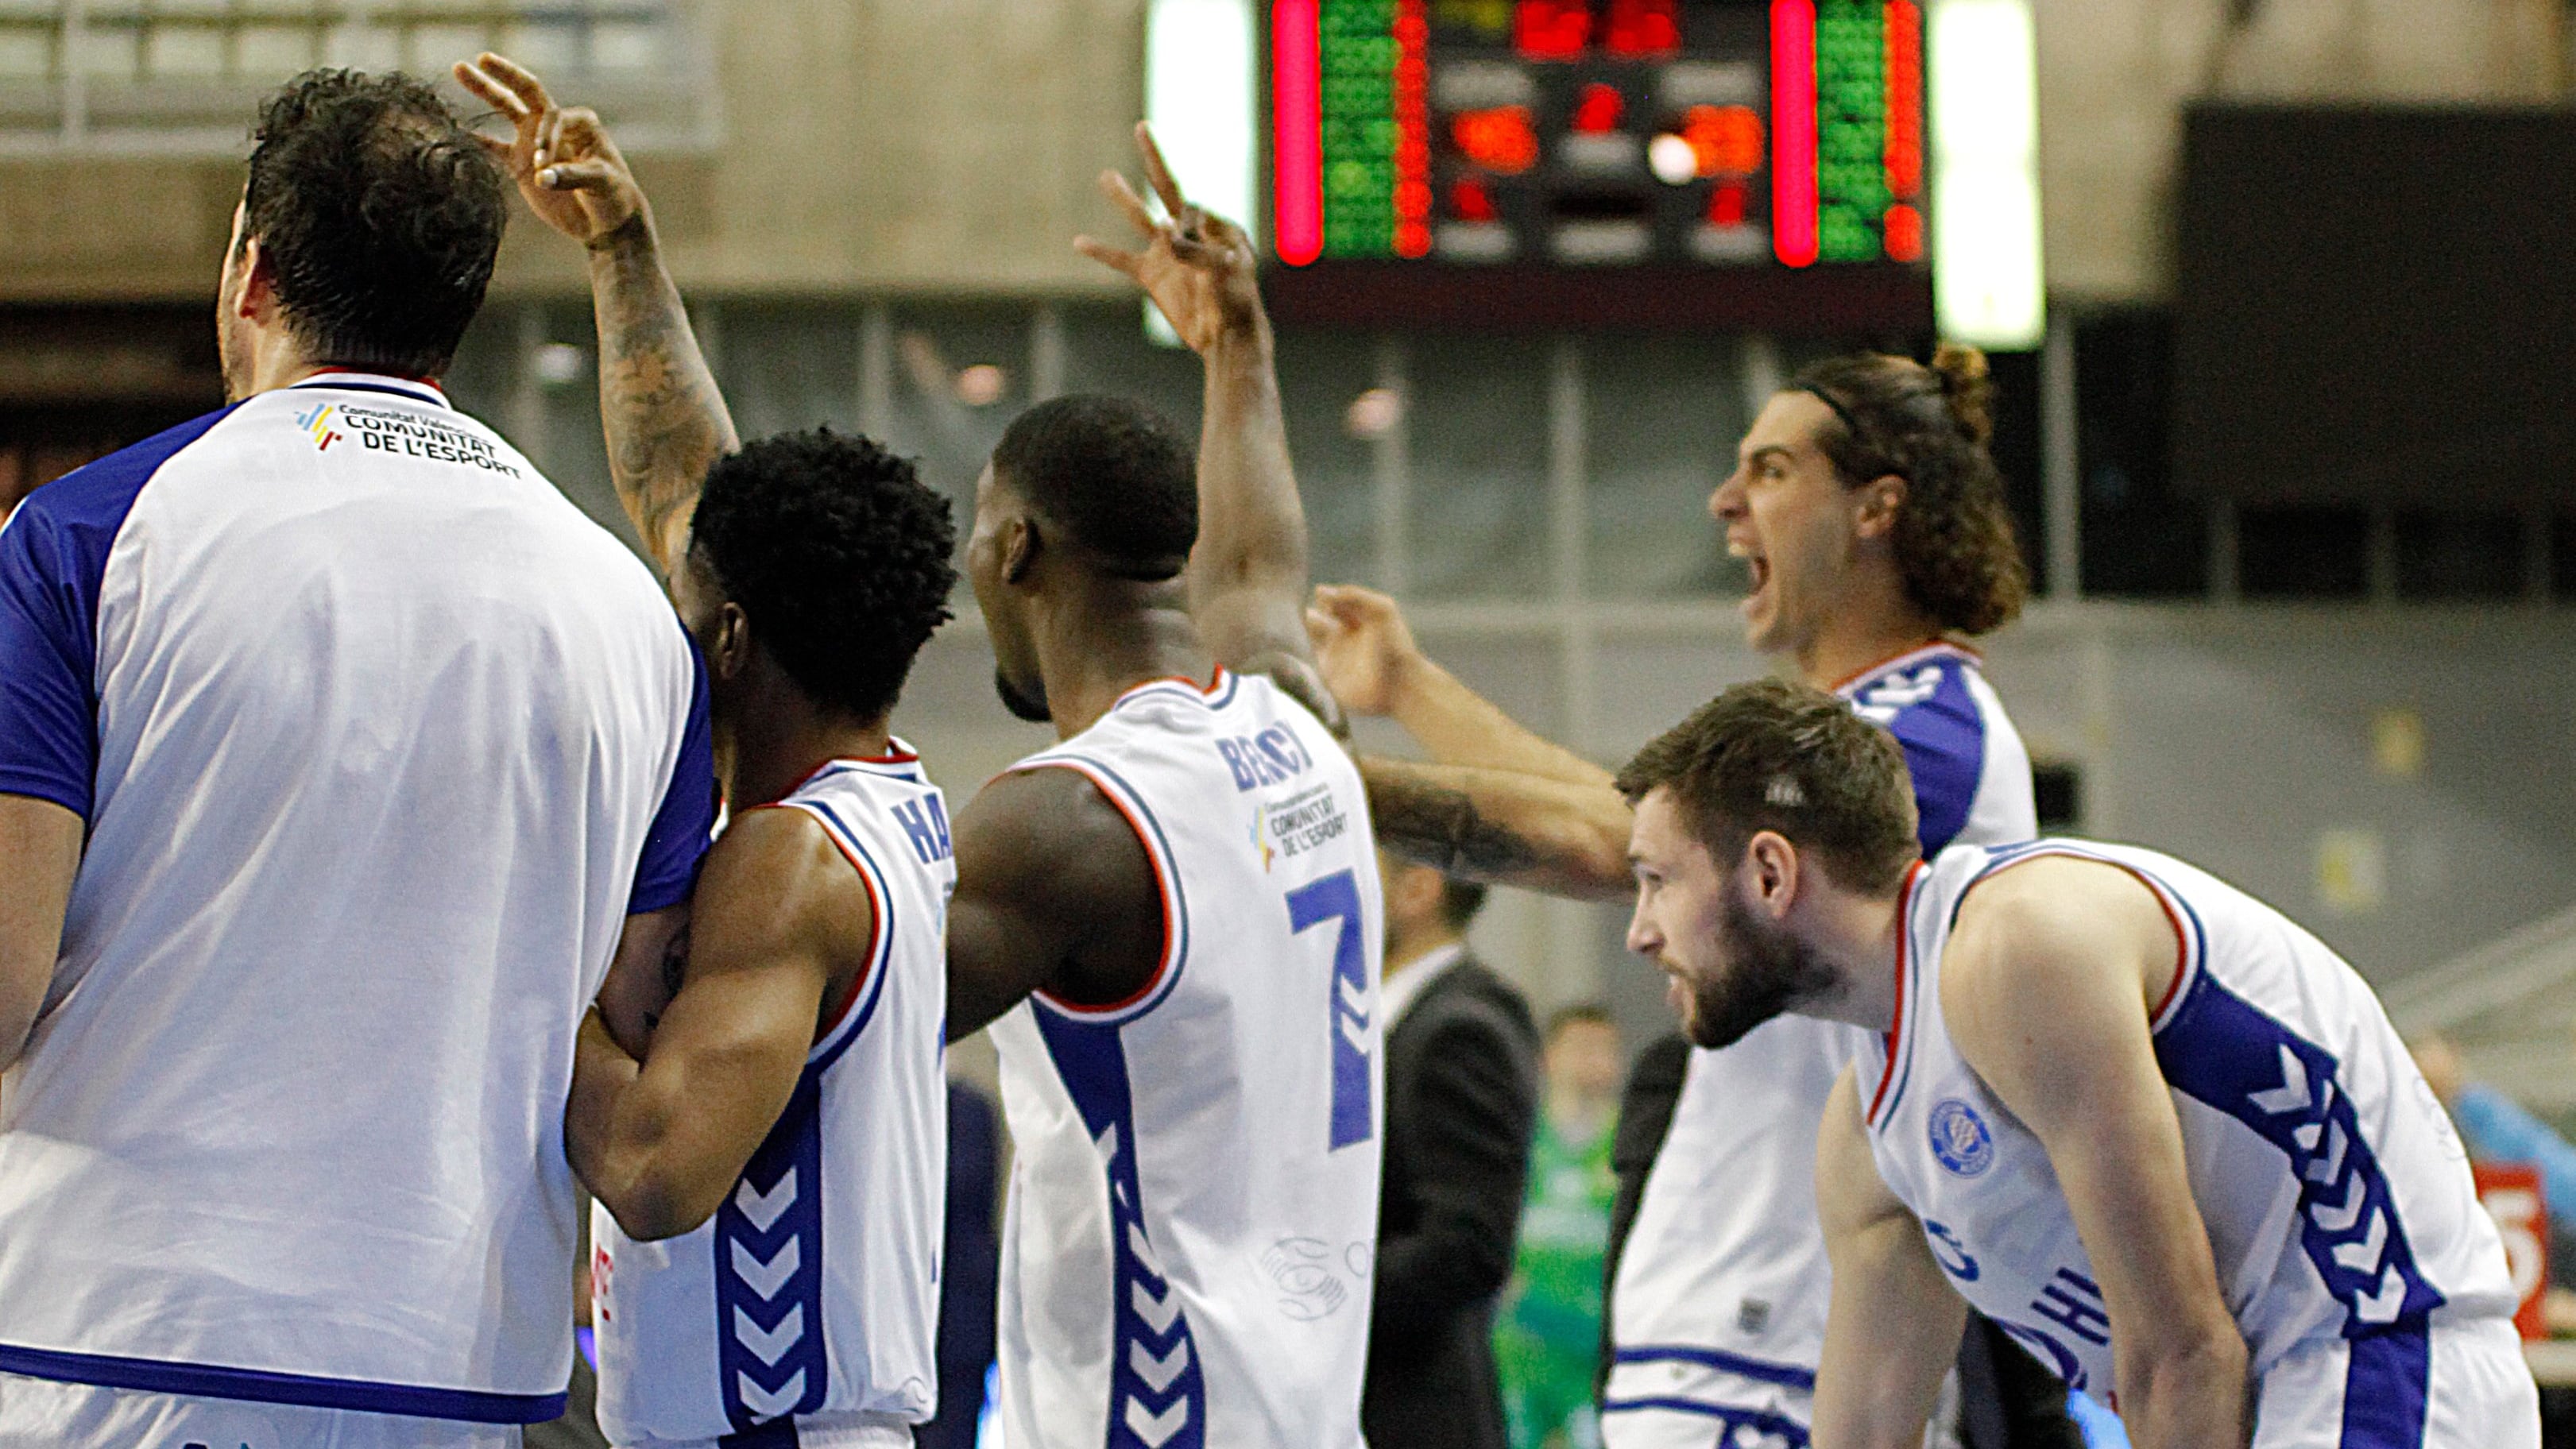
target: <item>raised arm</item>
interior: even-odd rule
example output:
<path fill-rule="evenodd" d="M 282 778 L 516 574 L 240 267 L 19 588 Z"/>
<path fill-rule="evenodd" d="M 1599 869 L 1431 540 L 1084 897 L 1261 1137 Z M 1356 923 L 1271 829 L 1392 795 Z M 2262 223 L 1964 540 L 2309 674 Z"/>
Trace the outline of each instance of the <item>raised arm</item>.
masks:
<path fill-rule="evenodd" d="M 1602 791 L 1618 804 L 1610 771 L 1528 730 L 1421 652 L 1395 600 L 1377 591 L 1350 585 L 1322 585 L 1315 590 L 1306 620 L 1323 679 L 1349 713 L 1393 719 L 1439 763 L 1535 775 Z"/>
<path fill-rule="evenodd" d="M 1414 762 L 1371 755 L 1360 759 L 1377 842 L 1398 856 L 1432 866 L 1451 875 L 1575 898 L 1614 902 L 1626 899 L 1634 887 L 1626 855 L 1633 815 L 1616 790 L 1507 771 Z"/>
<path fill-rule="evenodd" d="M 558 107 L 536 76 L 503 57 L 488 52 L 456 67 L 457 79 L 513 123 L 514 136 L 508 141 L 485 140 L 514 177 L 532 212 L 586 248 L 599 338 L 601 406 L 612 476 L 621 503 L 666 580 L 676 570 L 686 549 L 691 517 L 708 467 L 740 445 L 732 421 L 696 341 L 683 302 L 662 261 L 649 203 L 593 111 Z"/>
<path fill-rule="evenodd" d="M 2045 856 L 2002 871 L 1967 897 L 1944 960 L 1941 1004 L 1962 1058 L 2044 1145 L 2096 1275 L 2109 1319 L 2121 1416 L 2139 1449 L 2206 1449 L 2247 1444 L 2247 1350 L 2219 1287 L 2208 1232 L 2191 1193 L 2179 1121 L 2154 1053 L 2149 1005 L 2170 987 L 2179 945 L 2172 924 L 2149 889 L 2116 866 Z"/>
<path fill-rule="evenodd" d="M 1162 962 L 1164 913 L 1153 865 L 1134 829 L 1086 777 L 1068 768 L 1040 768 L 1010 772 L 991 781 L 954 819 L 958 879 L 947 922 L 949 1040 L 968 1037 L 1040 988 L 1081 1004 L 1104 1004 L 1129 998 L 1148 985 Z"/>
<path fill-rule="evenodd" d="M 862 972 L 874 926 L 873 905 L 859 879 L 812 818 L 794 808 L 756 809 L 738 818 L 711 851 L 685 927 L 684 953 L 647 917 L 637 917 L 596 1010 L 584 1022 L 565 1122 L 567 1156 L 585 1184 L 631 1236 L 648 1240 L 690 1232 L 714 1213 L 788 1103 L 805 1063 L 830 986 Z"/>
<path fill-rule="evenodd" d="M 1944 1374 L 1953 1362 L 1967 1311 L 1931 1255 L 1921 1226 L 1880 1180 L 1865 1133 L 1852 1072 L 1846 1069 L 1829 1095 L 1819 1132 L 1816 1175 L 1819 1212 L 1833 1272 L 1829 1316 L 1816 1389 L 1812 1440 L 1817 1449 L 1919 1449 Z"/>
<path fill-rule="evenodd" d="M 1144 125 L 1136 133 L 1146 176 L 1167 214 L 1158 219 L 1121 175 L 1104 172 L 1101 188 L 1126 215 L 1142 240 L 1142 250 L 1126 251 L 1082 236 L 1076 248 L 1136 281 L 1204 363 L 1204 407 L 1198 467 L 1200 525 L 1188 572 L 1190 608 L 1203 640 L 1218 660 L 1236 669 L 1270 674 L 1333 723 L 1339 713 L 1314 671 L 1303 615 L 1308 582 L 1308 533 L 1289 453 L 1274 360 L 1273 335 L 1257 289 L 1257 251 L 1242 227 L 1186 202 Z"/>

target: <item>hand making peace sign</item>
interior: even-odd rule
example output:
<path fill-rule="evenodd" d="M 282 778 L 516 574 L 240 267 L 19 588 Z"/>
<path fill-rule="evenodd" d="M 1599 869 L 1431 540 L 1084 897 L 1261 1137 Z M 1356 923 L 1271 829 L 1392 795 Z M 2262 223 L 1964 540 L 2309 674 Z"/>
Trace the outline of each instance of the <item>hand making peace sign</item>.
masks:
<path fill-rule="evenodd" d="M 649 206 L 623 158 L 590 108 L 558 109 L 539 78 L 498 53 L 484 52 L 471 62 L 458 62 L 453 71 L 458 82 L 513 123 L 515 135 L 509 140 L 478 137 L 517 182 L 531 209 L 551 226 L 587 246 L 597 246 L 640 217 L 649 219 Z"/>
<path fill-rule="evenodd" d="M 1076 249 L 1131 278 L 1146 292 L 1186 344 L 1202 354 L 1228 335 L 1256 336 L 1266 327 L 1256 280 L 1257 254 L 1250 238 L 1241 226 L 1185 201 L 1147 127 L 1140 122 L 1135 133 L 1148 182 L 1168 214 L 1159 220 L 1122 175 L 1112 170 L 1101 174 L 1100 188 L 1128 217 L 1145 244 L 1138 252 L 1119 249 L 1084 235 L 1074 239 Z"/>

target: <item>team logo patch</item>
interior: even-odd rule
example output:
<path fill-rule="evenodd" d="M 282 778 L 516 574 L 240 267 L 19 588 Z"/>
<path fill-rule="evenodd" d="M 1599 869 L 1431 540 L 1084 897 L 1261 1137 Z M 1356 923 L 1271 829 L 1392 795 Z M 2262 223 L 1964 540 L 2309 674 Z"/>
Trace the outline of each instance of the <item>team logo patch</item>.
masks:
<path fill-rule="evenodd" d="M 326 402 L 295 416 L 295 422 L 316 442 L 318 451 L 325 451 L 344 436 L 331 427 L 335 406 Z"/>
<path fill-rule="evenodd" d="M 1929 1114 L 1928 1133 L 1931 1149 L 1942 1167 L 1954 1175 L 1969 1179 L 1983 1174 L 1992 1164 L 1994 1156 L 1993 1138 L 1988 1126 L 1970 1105 L 1956 1098 L 1940 1100 Z"/>

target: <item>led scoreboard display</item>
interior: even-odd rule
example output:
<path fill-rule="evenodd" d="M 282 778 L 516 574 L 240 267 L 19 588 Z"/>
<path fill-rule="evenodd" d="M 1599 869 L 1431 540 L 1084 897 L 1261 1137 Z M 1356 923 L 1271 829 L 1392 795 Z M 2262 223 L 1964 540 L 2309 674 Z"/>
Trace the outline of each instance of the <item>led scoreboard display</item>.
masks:
<path fill-rule="evenodd" d="M 1927 250 L 1923 20 L 1921 0 L 1272 0 L 1269 64 L 1271 234 L 1279 264 L 1271 289 L 1288 312 L 1326 321 L 1472 321 L 1923 330 L 1932 316 Z"/>

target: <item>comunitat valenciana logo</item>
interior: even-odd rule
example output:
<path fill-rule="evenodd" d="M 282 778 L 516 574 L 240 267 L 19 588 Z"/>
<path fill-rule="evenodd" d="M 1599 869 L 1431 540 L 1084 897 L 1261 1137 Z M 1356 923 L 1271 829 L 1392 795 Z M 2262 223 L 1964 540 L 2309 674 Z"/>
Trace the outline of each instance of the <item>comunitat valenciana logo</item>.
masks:
<path fill-rule="evenodd" d="M 337 410 L 336 404 L 319 403 L 307 411 L 296 415 L 295 421 L 316 443 L 318 451 L 327 451 L 331 445 L 343 439 L 343 434 L 330 427 Z"/>
<path fill-rule="evenodd" d="M 1975 1110 L 1966 1102 L 1953 1098 L 1939 1101 L 1929 1114 L 1928 1132 L 1931 1149 L 1944 1170 L 1961 1177 L 1976 1177 L 1992 1166 L 1994 1151 L 1992 1133 Z"/>

